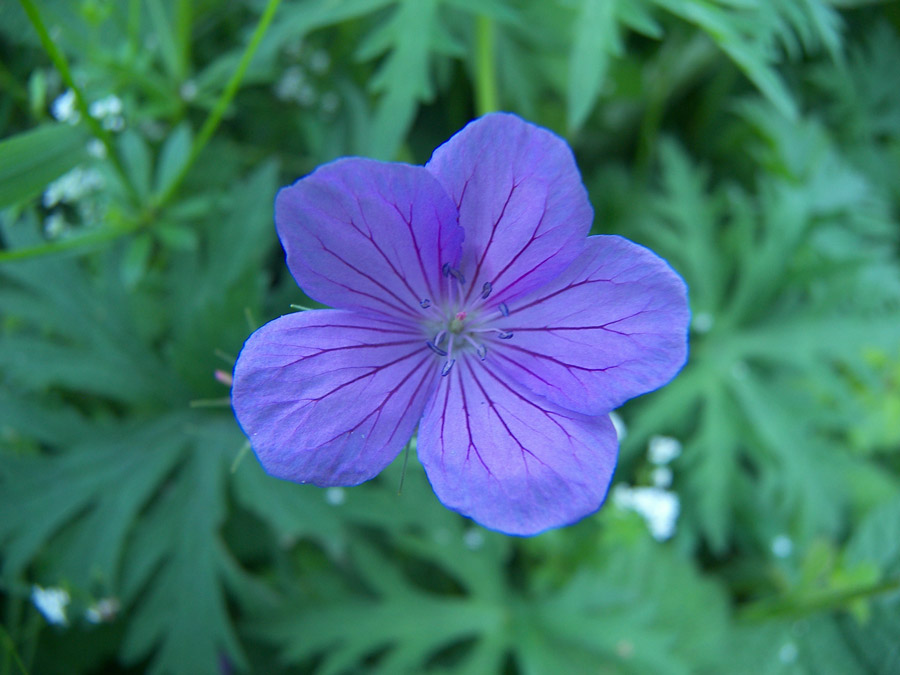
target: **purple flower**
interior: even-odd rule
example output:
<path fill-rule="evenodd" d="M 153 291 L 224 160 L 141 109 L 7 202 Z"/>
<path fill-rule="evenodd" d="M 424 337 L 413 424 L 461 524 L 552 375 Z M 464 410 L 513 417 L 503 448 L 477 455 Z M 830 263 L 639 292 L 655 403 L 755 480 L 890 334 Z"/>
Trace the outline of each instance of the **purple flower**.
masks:
<path fill-rule="evenodd" d="M 604 500 L 616 462 L 617 438 L 608 413 L 626 400 L 666 384 L 686 361 L 688 311 L 685 284 L 667 263 L 648 250 L 618 236 L 588 236 L 593 214 L 570 149 L 560 137 L 509 114 L 491 114 L 472 122 L 438 149 L 425 167 L 350 158 L 334 161 L 279 192 L 275 206 L 276 227 L 294 278 L 310 297 L 336 308 L 292 313 L 264 325 L 247 340 L 234 369 L 233 408 L 263 467 L 276 477 L 323 486 L 350 486 L 373 478 L 397 456 L 418 426 L 418 456 L 441 503 L 487 527 L 510 534 L 529 535 L 576 521 L 597 509 Z"/>

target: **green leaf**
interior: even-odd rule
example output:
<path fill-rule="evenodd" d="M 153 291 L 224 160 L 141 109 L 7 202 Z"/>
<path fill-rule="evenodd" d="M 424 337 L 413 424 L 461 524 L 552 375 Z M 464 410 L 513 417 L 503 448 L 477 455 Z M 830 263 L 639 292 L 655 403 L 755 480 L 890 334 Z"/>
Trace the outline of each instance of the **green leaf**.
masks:
<path fill-rule="evenodd" d="M 568 109 L 568 124 L 570 129 L 577 129 L 582 125 L 593 107 L 604 82 L 610 58 L 622 55 L 623 45 L 619 30 L 617 12 L 618 0 L 583 0 L 574 22 L 574 31 L 575 35 L 569 60 Z"/>
<path fill-rule="evenodd" d="M 189 159 L 193 138 L 192 130 L 188 122 L 184 121 L 172 130 L 162 146 L 157 163 L 154 185 L 154 194 L 161 195 L 166 193 L 174 182 Z"/>
<path fill-rule="evenodd" d="M 147 0 L 146 4 L 154 37 L 158 42 L 163 63 L 172 81 L 181 82 L 186 74 L 187 64 L 184 59 L 186 55 L 182 54 L 177 41 L 177 32 L 174 19 L 169 15 L 174 12 L 173 1 L 155 0 Z"/>
<path fill-rule="evenodd" d="M 88 135 L 84 127 L 65 124 L 54 124 L 40 127 L 0 141 L 0 208 L 25 202 L 37 195 L 51 182 L 79 164 L 87 158 L 85 147 Z"/>
<path fill-rule="evenodd" d="M 437 0 L 402 0 L 390 19 L 380 28 L 368 36 L 358 50 L 359 59 L 372 59 L 387 53 L 370 83 L 371 90 L 382 94 L 376 109 L 370 134 L 371 142 L 367 155 L 386 160 L 394 159 L 398 149 L 412 123 L 419 101 L 429 100 L 434 95 L 429 74 L 432 45 L 441 28 L 437 18 Z"/>
<path fill-rule="evenodd" d="M 152 159 L 150 150 L 142 135 L 133 129 L 128 129 L 119 136 L 118 148 L 126 171 L 128 176 L 142 200 L 146 200 L 150 196 L 152 165 Z"/>
<path fill-rule="evenodd" d="M 123 284 L 128 288 L 133 288 L 145 275 L 153 247 L 152 237 L 147 233 L 142 233 L 129 242 L 122 260 L 121 273 Z"/>
<path fill-rule="evenodd" d="M 138 663 L 150 657 L 149 674 L 158 675 L 169 673 L 221 674 L 223 657 L 238 668 L 246 669 L 246 660 L 232 627 L 223 591 L 223 583 L 234 574 L 242 576 L 218 534 L 225 517 L 224 480 L 234 452 L 240 444 L 240 438 L 232 420 L 225 418 L 197 419 L 181 428 L 183 436 L 192 446 L 185 464 L 139 523 L 125 558 L 122 595 L 130 607 L 130 619 L 120 654 L 126 663 Z"/>
<path fill-rule="evenodd" d="M 92 278 L 74 259 L 32 260 L 6 266 L 0 274 L 0 310 L 20 320 L 5 330 L 0 330 L 0 364 L 10 382 L 16 382 L 22 391 L 39 391 L 46 387 L 58 387 L 83 395 L 94 394 L 120 401 L 147 405 L 186 399 L 184 387 L 142 338 L 132 320 L 132 312 L 139 297 L 128 293 L 121 280 L 121 259 L 116 252 L 109 252 L 97 266 L 98 274 Z"/>
<path fill-rule="evenodd" d="M 52 537 L 63 537 L 46 567 L 49 583 L 57 584 L 64 581 L 87 595 L 99 585 L 109 593 L 117 590 L 123 544 L 135 518 L 182 451 L 178 432 L 185 420 L 176 417 L 149 424 L 132 424 L 94 429 L 89 437 L 74 444 L 61 456 L 5 457 L 4 487 L 0 494 L 0 505 L 5 513 L 16 513 L 18 517 L 5 519 L 0 526 L 0 540 L 4 547 L 3 576 L 9 581 L 19 576 Z M 47 486 L 65 486 L 64 490 Z"/>

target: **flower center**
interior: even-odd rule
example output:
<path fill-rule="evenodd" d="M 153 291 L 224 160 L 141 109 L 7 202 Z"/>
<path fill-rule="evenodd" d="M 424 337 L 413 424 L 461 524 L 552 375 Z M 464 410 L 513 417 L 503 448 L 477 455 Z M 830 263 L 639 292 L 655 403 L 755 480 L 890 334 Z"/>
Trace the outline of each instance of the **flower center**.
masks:
<path fill-rule="evenodd" d="M 455 317 L 449 322 L 447 330 L 452 334 L 458 335 L 462 332 L 467 314 L 464 310 L 456 313 Z"/>
<path fill-rule="evenodd" d="M 504 340 L 512 338 L 512 333 L 492 326 L 495 320 L 509 317 L 509 310 L 505 303 L 500 303 L 489 309 L 485 306 L 492 289 L 491 282 L 484 282 L 480 292 L 473 296 L 473 289 L 465 287 L 465 277 L 461 272 L 445 264 L 441 270 L 450 283 L 449 297 L 444 298 L 443 307 L 433 305 L 430 299 L 421 300 L 420 305 L 427 315 L 423 324 L 428 334 L 434 334 L 433 339 L 424 342 L 429 349 L 444 360 L 441 372 L 445 377 L 450 372 L 456 360 L 454 352 L 474 351 L 482 361 L 488 356 L 485 340 L 494 337 Z"/>

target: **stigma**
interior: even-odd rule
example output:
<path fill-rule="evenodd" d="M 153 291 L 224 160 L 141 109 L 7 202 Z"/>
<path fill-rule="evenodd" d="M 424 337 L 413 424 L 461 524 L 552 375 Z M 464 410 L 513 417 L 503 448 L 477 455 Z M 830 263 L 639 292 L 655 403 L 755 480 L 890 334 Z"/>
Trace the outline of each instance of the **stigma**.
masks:
<path fill-rule="evenodd" d="M 482 283 L 480 292 L 474 294 L 474 289 L 466 289 L 464 273 L 445 262 L 441 269 L 442 275 L 448 287 L 443 297 L 421 300 L 419 304 L 424 311 L 421 323 L 425 332 L 425 345 L 437 358 L 443 377 L 451 372 L 459 354 L 471 352 L 482 361 L 486 360 L 488 353 L 487 342 L 495 340 L 510 340 L 514 334 L 498 324 L 509 316 L 510 311 L 506 303 L 487 302 L 494 290 L 493 283 L 489 281 Z"/>

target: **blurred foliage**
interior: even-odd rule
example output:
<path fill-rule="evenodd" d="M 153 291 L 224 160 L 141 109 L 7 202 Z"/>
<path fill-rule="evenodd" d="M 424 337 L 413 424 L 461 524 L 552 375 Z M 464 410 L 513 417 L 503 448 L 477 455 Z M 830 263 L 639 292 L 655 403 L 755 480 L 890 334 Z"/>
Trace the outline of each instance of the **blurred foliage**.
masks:
<path fill-rule="evenodd" d="M 0 529 L 0 673 L 333 673 L 362 672 L 581 673 L 894 673 L 900 670 L 900 272 L 898 257 L 900 190 L 900 12 L 896 3 L 844 0 L 23 0 L 0 4 Z M 613 502 L 576 526 L 522 541 L 489 532 L 440 507 L 416 462 L 400 458 L 383 476 L 358 488 L 322 490 L 271 480 L 258 467 L 228 409 L 228 371 L 248 332 L 305 299 L 286 273 L 270 219 L 275 189 L 346 153 L 424 163 L 438 142 L 495 105 L 565 134 L 573 146 L 597 213 L 595 231 L 622 233 L 665 256 L 689 283 L 694 320 L 689 364 L 672 384 L 619 410 L 626 428 L 617 483 L 649 486 L 656 474 L 647 446 L 665 434 L 684 447 L 670 467 L 681 509 L 673 539 L 657 542 L 640 516 Z M 67 591 L 66 623 L 54 626 L 35 606 L 38 587 Z"/>

